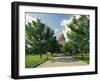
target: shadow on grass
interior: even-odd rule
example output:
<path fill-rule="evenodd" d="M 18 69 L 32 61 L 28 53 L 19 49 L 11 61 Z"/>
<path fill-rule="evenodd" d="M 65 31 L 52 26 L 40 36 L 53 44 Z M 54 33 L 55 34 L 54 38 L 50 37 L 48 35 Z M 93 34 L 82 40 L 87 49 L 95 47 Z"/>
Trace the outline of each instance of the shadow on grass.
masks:
<path fill-rule="evenodd" d="M 83 61 L 87 63 L 88 65 L 89 63 L 89 56 L 82 56 L 84 57 L 78 56 L 74 56 L 72 57 Z"/>

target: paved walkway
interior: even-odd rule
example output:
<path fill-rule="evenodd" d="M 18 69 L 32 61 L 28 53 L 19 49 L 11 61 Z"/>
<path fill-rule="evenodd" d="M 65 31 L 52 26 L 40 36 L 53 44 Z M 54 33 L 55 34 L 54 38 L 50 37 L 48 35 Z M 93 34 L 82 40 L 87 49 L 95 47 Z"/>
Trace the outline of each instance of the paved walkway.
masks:
<path fill-rule="evenodd" d="M 73 58 L 69 56 L 67 57 L 55 57 L 49 60 L 38 66 L 37 67 L 37 68 L 44 67 L 52 67 L 65 66 L 76 66 L 85 65 L 89 65 L 83 61 Z"/>

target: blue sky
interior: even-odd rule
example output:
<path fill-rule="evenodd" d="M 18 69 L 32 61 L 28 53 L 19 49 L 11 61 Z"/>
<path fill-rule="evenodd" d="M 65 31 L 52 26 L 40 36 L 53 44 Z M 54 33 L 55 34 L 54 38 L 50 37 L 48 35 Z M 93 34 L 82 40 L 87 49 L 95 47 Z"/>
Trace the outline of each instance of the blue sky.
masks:
<path fill-rule="evenodd" d="M 49 13 L 38 13 L 30 12 L 26 12 L 26 17 L 27 15 L 33 18 L 34 19 L 38 18 L 39 19 L 44 23 L 46 24 L 54 30 L 56 36 L 58 36 L 64 29 L 65 31 L 64 25 L 67 21 L 68 20 L 74 15 L 68 14 L 59 14 L 51 13 L 53 14 Z"/>

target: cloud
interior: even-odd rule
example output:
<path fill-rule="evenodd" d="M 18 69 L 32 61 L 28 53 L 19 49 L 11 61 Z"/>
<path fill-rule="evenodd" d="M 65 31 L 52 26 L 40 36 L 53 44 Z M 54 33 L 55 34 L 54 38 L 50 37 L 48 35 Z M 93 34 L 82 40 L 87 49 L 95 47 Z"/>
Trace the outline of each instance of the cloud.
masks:
<path fill-rule="evenodd" d="M 73 19 L 73 16 L 75 16 L 77 20 L 80 16 L 81 15 L 73 15 L 70 19 L 66 20 L 67 19 L 63 19 L 60 23 L 61 26 L 67 27 L 67 25 L 71 23 Z"/>
<path fill-rule="evenodd" d="M 67 40 L 68 42 L 67 33 L 69 31 L 70 31 L 69 27 L 67 25 L 71 23 L 73 19 L 73 16 L 75 16 L 77 20 L 80 16 L 81 15 L 73 15 L 70 19 L 66 20 L 67 19 L 63 19 L 60 24 L 60 25 L 64 27 L 64 30 L 61 32 L 64 34 L 66 42 Z"/>
<path fill-rule="evenodd" d="M 68 20 L 63 19 L 60 24 L 60 25 L 64 27 L 64 30 L 62 31 L 63 35 L 64 33 L 65 41 L 68 41 L 67 34 L 68 30 L 69 32 L 70 30 L 67 25 L 68 24 L 72 21 L 72 17 Z"/>
<path fill-rule="evenodd" d="M 37 21 L 37 18 L 33 18 L 30 14 L 26 14 L 26 25 L 28 22 Z"/>
<path fill-rule="evenodd" d="M 81 16 L 79 15 L 74 15 L 76 18 L 77 19 Z"/>
<path fill-rule="evenodd" d="M 60 31 L 56 28 L 55 31 L 56 32 Z"/>
<path fill-rule="evenodd" d="M 63 19 L 60 24 L 61 26 L 65 26 L 67 22 L 67 20 Z"/>
<path fill-rule="evenodd" d="M 67 27 L 67 23 L 68 24 L 72 21 L 73 17 L 73 15 L 71 18 L 67 20 L 65 19 L 63 19 L 60 23 L 60 25 L 65 27 L 66 25 Z"/>
<path fill-rule="evenodd" d="M 77 20 L 80 16 L 81 15 L 73 15 L 70 19 L 66 20 L 67 19 L 63 19 L 60 24 L 61 26 L 65 26 L 71 22 L 72 22 L 73 16 L 75 16 Z"/>
<path fill-rule="evenodd" d="M 70 30 L 69 29 L 67 25 L 68 24 L 72 21 L 72 17 L 68 20 L 63 19 L 60 24 L 60 25 L 64 27 L 64 31 L 66 32 Z"/>

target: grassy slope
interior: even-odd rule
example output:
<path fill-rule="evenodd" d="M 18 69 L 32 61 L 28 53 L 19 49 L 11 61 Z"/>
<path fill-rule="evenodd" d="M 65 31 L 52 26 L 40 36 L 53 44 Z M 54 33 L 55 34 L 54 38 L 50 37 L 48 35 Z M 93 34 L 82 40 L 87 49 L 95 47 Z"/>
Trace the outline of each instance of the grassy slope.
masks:
<path fill-rule="evenodd" d="M 47 60 L 47 56 L 45 55 L 44 54 L 42 60 L 39 55 L 26 55 L 25 58 L 25 68 L 32 68 L 41 63 Z M 49 56 L 49 60 L 51 58 L 50 54 Z"/>

